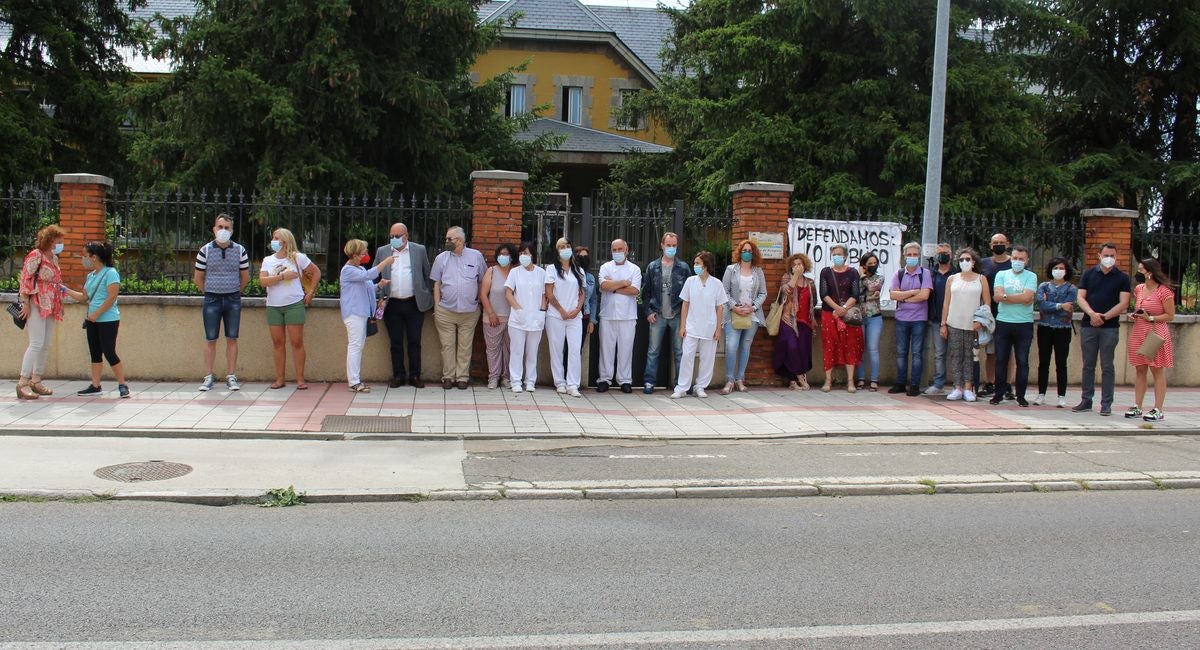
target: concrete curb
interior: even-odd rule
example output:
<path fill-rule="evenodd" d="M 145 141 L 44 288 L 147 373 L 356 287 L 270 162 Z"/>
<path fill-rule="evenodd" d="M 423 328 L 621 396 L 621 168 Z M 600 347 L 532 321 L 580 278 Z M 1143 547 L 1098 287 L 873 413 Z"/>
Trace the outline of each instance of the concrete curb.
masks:
<path fill-rule="evenodd" d="M 146 438 L 175 439 L 359 441 L 425 441 L 538 439 L 623 440 L 688 442 L 775 440 L 811 438 L 861 438 L 918 436 L 927 437 L 1043 436 L 1084 436 L 1109 437 L 1175 435 L 1188 436 L 1200 435 L 1200 427 L 1174 428 L 1155 428 L 1150 425 L 1143 428 L 1083 429 L 1070 428 L 937 430 L 920 432 L 891 430 L 821 431 L 783 433 L 677 436 L 604 434 L 572 432 L 539 432 L 385 433 L 356 434 L 352 433 L 251 430 L 156 429 L 25 429 L 0 427 L 0 436 Z"/>
<path fill-rule="evenodd" d="M 1200 478 L 1179 478 L 1157 479 L 1136 479 L 987 482 L 938 482 L 932 479 L 917 483 L 820 484 L 792 485 L 731 484 L 706 486 L 654 487 L 539 488 L 535 487 L 450 489 L 426 491 L 410 489 L 394 490 L 344 490 L 300 492 L 304 502 L 332 504 L 396 502 L 510 500 L 622 500 L 645 499 L 832 497 L 958 494 L 993 494 L 1038 492 L 1200 489 Z M 70 489 L 0 489 L 0 501 L 153 501 L 217 506 L 262 504 L 268 500 L 268 493 L 249 490 L 224 490 L 170 491 L 133 490 L 101 491 Z"/>

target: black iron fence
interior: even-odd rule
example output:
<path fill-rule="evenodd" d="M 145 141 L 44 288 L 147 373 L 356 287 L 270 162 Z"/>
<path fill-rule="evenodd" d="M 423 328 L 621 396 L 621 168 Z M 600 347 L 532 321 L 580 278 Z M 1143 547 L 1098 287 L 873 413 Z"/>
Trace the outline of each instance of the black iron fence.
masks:
<path fill-rule="evenodd" d="M 16 189 L 10 185 L 0 196 L 0 278 L 10 278 L 19 274 L 24 257 L 35 245 L 36 234 L 40 228 L 58 221 L 59 201 L 57 185 L 44 186 L 28 185 Z"/>
<path fill-rule="evenodd" d="M 470 233 L 470 209 L 466 202 L 456 197 L 433 195 L 366 196 L 362 195 L 302 195 L 272 196 L 238 193 L 181 192 L 161 193 L 134 190 L 115 193 L 108 204 L 108 216 L 113 226 L 113 243 L 118 252 L 126 275 L 182 281 L 191 277 L 196 251 L 211 238 L 215 216 L 222 213 L 230 215 L 235 223 L 235 240 L 246 246 L 253 261 L 268 256 L 272 230 L 282 227 L 293 231 L 299 249 L 319 264 L 326 278 L 336 278 L 343 256 L 341 251 L 345 241 L 356 238 L 367 241 L 372 250 L 387 241 L 390 225 L 401 221 L 407 226 L 411 240 L 438 248 L 449 226 L 461 226 Z"/>
<path fill-rule="evenodd" d="M 1200 260 L 1200 227 L 1195 223 L 1181 223 L 1147 225 L 1144 221 L 1135 230 L 1133 241 L 1133 251 L 1136 259 L 1155 258 L 1162 264 L 1165 272 L 1172 280 L 1175 286 L 1176 299 L 1179 306 L 1189 311 L 1196 311 L 1200 297 L 1200 272 L 1197 267 Z M 1136 264 L 1129 272 L 1136 270 Z"/>

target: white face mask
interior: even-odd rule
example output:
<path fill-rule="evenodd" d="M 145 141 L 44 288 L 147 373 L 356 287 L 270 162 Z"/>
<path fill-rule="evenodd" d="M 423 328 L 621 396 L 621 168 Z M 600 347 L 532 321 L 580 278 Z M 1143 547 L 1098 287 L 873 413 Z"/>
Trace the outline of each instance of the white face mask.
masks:
<path fill-rule="evenodd" d="M 228 230 L 218 230 L 215 236 L 216 240 L 220 243 L 227 243 L 231 240 L 232 236 L 232 231 Z"/>
<path fill-rule="evenodd" d="M 519 255 L 519 265 L 525 266 L 529 266 L 532 262 L 532 257 L 527 254 L 523 254 Z"/>
<path fill-rule="evenodd" d="M 1102 256 L 1100 263 L 1104 268 L 1112 268 L 1116 265 L 1116 260 L 1114 256 Z"/>
<path fill-rule="evenodd" d="M 1056 280 L 1061 280 L 1065 277 L 1066 273 L 1065 269 L 1053 269 L 1051 273 L 1052 277 Z"/>
<path fill-rule="evenodd" d="M 961 272 L 965 273 L 973 270 L 974 266 L 974 261 L 960 261 L 959 264 Z"/>

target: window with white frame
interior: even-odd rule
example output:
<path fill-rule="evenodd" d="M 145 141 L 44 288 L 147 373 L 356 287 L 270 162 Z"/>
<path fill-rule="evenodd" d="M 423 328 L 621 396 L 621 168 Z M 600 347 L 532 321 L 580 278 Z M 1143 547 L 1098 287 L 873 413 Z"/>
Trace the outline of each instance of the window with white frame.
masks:
<path fill-rule="evenodd" d="M 565 122 L 578 125 L 582 125 L 583 101 L 583 87 L 566 86 L 562 89 L 561 112 L 560 119 Z"/>
<path fill-rule="evenodd" d="M 505 113 L 505 117 L 512 117 L 526 113 L 526 86 L 523 84 L 511 84 L 508 89 Z"/>
<path fill-rule="evenodd" d="M 646 128 L 645 124 L 644 115 L 639 111 L 629 114 L 626 113 L 626 107 L 640 91 L 639 89 L 621 89 L 619 92 L 618 118 L 615 120 L 617 129 L 628 130 L 638 130 Z"/>

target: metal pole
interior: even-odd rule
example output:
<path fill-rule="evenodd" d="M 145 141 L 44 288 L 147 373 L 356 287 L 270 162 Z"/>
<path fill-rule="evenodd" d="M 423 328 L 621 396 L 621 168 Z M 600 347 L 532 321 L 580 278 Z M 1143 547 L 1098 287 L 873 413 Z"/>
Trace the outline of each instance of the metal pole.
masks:
<path fill-rule="evenodd" d="M 928 150 L 922 235 L 923 256 L 931 257 L 935 254 L 938 241 L 942 174 L 943 141 L 949 29 L 949 18 L 950 0 L 938 0 L 936 24 Z"/>

